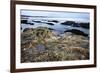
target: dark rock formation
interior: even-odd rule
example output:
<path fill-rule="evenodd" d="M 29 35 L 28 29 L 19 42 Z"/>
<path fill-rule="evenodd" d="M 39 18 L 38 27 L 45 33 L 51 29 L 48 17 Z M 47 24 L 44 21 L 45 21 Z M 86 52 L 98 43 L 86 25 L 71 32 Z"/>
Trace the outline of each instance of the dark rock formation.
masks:
<path fill-rule="evenodd" d="M 81 27 L 88 29 L 90 28 L 89 25 L 91 23 L 79 23 Z"/>
<path fill-rule="evenodd" d="M 74 29 L 70 30 L 63 31 L 65 32 L 72 32 L 74 34 L 79 35 L 88 36 L 88 35 L 81 31 L 79 30 Z"/>
<path fill-rule="evenodd" d="M 54 20 L 50 21 L 53 22 L 58 23 L 60 21 Z"/>
<path fill-rule="evenodd" d="M 26 24 L 27 24 L 27 20 L 21 20 L 21 23 Z"/>
<path fill-rule="evenodd" d="M 70 25 L 70 27 L 73 23 L 74 24 L 76 23 L 74 21 L 66 21 L 60 24 L 65 25 Z"/>
<path fill-rule="evenodd" d="M 52 23 L 47 23 L 45 24 L 54 25 L 53 23 Z"/>
<path fill-rule="evenodd" d="M 29 23 L 30 25 L 34 25 L 34 23 Z"/>

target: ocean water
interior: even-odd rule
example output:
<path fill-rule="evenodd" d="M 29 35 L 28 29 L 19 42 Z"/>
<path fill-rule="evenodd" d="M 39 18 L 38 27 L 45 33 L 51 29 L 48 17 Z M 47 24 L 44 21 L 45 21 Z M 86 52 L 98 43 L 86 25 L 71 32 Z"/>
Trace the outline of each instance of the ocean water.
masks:
<path fill-rule="evenodd" d="M 61 23 L 64 22 L 64 20 L 57 20 L 58 21 L 58 23 L 55 22 L 48 22 L 49 20 L 37 20 L 41 22 L 29 21 L 29 23 L 33 23 L 34 25 L 30 25 L 30 24 L 21 24 L 21 27 L 22 29 L 21 30 L 23 32 L 23 31 L 25 28 L 37 28 L 37 27 L 47 27 L 47 28 L 50 28 L 60 33 L 64 33 L 64 31 L 66 31 L 66 30 L 77 29 L 77 30 L 83 31 L 84 33 L 89 34 L 89 29 L 86 29 L 81 27 L 72 27 L 72 26 L 68 26 L 68 25 L 62 25 Z M 47 24 L 47 23 L 52 23 L 53 25 Z M 66 20 L 65 20 L 66 21 Z"/>
<path fill-rule="evenodd" d="M 50 25 L 45 23 L 35 23 L 34 21 L 34 25 L 26 24 L 21 24 L 22 30 L 22 31 L 26 28 L 33 28 L 42 27 L 46 27 L 56 30 L 60 32 L 62 32 L 66 30 L 67 24 L 66 26 L 64 25 L 58 24 L 60 23 L 55 23 L 54 25 Z"/>

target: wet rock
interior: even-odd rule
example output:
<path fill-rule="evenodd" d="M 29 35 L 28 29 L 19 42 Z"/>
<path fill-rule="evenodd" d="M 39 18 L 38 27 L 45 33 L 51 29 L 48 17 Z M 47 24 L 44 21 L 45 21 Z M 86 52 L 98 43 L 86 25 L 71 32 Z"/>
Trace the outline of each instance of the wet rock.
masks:
<path fill-rule="evenodd" d="M 64 31 L 65 32 L 70 32 L 75 34 L 78 35 L 88 36 L 88 34 L 86 34 L 83 32 L 79 30 L 73 29 Z"/>
<path fill-rule="evenodd" d="M 34 23 L 29 23 L 30 25 L 34 25 Z"/>
<path fill-rule="evenodd" d="M 21 20 L 21 24 L 24 23 L 22 24 L 27 24 L 28 21 L 26 20 Z"/>
<path fill-rule="evenodd" d="M 55 24 L 48 22 L 50 23 L 45 23 L 49 25 L 53 25 Z"/>
<path fill-rule="evenodd" d="M 53 22 L 58 23 L 60 21 L 54 20 L 50 21 Z"/>
<path fill-rule="evenodd" d="M 55 30 L 52 28 L 47 28 L 50 30 Z"/>
<path fill-rule="evenodd" d="M 69 25 L 70 27 L 73 23 L 74 24 L 76 23 L 74 21 L 66 21 L 60 24 L 65 25 Z"/>
<path fill-rule="evenodd" d="M 89 28 L 90 23 L 79 23 L 82 28 L 84 28 L 89 29 L 90 27 Z"/>

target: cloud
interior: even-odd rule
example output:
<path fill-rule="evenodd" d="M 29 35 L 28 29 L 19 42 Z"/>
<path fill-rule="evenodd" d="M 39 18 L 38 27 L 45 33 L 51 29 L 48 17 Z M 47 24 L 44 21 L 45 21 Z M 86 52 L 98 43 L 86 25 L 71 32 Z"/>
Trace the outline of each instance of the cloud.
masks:
<path fill-rule="evenodd" d="M 90 21 L 90 14 L 86 12 L 69 12 L 65 11 L 67 12 L 59 11 L 45 11 L 31 10 L 21 10 L 21 15 L 33 16 L 36 17 L 37 15 L 37 17 L 41 16 L 42 17 L 55 18 L 65 18 L 69 19 L 67 18 L 74 19 L 78 19 L 88 21 Z"/>

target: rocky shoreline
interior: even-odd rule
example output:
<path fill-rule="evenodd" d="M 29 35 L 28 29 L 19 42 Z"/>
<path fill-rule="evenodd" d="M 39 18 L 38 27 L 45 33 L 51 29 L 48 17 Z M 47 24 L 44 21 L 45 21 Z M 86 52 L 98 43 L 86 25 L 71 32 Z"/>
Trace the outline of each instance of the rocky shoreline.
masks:
<path fill-rule="evenodd" d="M 29 28 L 25 29 L 22 33 L 21 31 L 21 61 L 22 63 L 31 62 L 41 62 L 56 61 L 60 61 L 75 60 L 85 60 L 89 59 L 89 38 L 85 36 L 77 34 L 75 34 L 71 32 L 66 32 L 62 34 L 57 34 L 57 32 L 46 27 L 39 27 L 35 28 Z"/>

